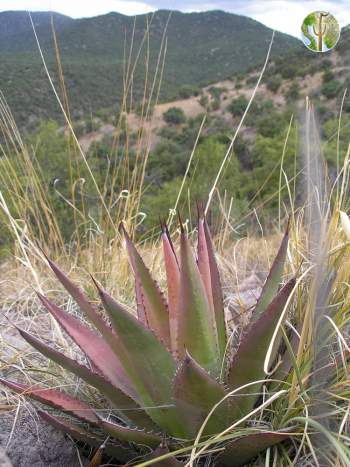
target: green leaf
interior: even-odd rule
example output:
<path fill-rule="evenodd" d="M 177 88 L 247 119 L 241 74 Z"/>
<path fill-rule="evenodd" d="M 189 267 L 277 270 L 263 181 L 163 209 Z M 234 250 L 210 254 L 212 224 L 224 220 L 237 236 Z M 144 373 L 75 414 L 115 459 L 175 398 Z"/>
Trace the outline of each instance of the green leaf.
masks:
<path fill-rule="evenodd" d="M 123 231 L 126 242 L 130 263 L 135 276 L 136 286 L 139 291 L 138 295 L 141 297 L 142 302 L 147 324 L 154 332 L 159 339 L 164 342 L 169 349 L 171 348 L 169 322 L 169 315 L 166 303 L 163 295 L 140 256 L 122 224 L 121 223 L 121 228 Z"/>
<path fill-rule="evenodd" d="M 18 329 L 22 337 L 31 345 L 42 354 L 59 365 L 81 378 L 87 383 L 99 390 L 103 395 L 111 401 L 113 408 L 117 411 L 118 415 L 128 423 L 150 430 L 155 429 L 155 426 L 146 413 L 142 411 L 134 401 L 102 376 L 94 372 L 58 351 L 45 344 L 35 337 L 23 330 Z"/>
<path fill-rule="evenodd" d="M 179 416 L 186 425 L 187 433 L 189 437 L 194 437 L 214 405 L 224 398 L 226 394 L 225 388 L 217 381 L 213 378 L 192 359 L 190 355 L 186 355 L 185 359 L 177 373 L 174 384 L 174 391 L 177 409 Z M 229 401 L 227 398 L 213 413 L 209 419 L 204 430 L 204 435 L 209 435 L 218 433 L 228 427 L 230 412 Z"/>
<path fill-rule="evenodd" d="M 276 294 L 280 285 L 282 278 L 288 245 L 289 239 L 289 221 L 279 249 L 271 267 L 270 271 L 264 285 L 260 296 L 258 300 L 252 315 L 252 321 L 256 321 L 265 310 L 272 300 Z"/>
<path fill-rule="evenodd" d="M 286 433 L 270 432 L 260 432 L 255 434 L 251 434 L 235 440 L 227 444 L 223 452 L 217 457 L 215 465 L 219 467 L 243 467 L 255 458 L 263 451 L 270 447 L 275 445 L 289 438 L 290 434 Z"/>
<path fill-rule="evenodd" d="M 46 308 L 54 317 L 66 332 L 87 356 L 104 377 L 110 381 L 115 386 L 119 388 L 125 393 L 134 399 L 137 395 L 133 386 L 116 354 L 104 340 L 94 332 L 87 327 L 81 324 L 79 320 L 66 312 L 42 295 L 38 293 L 39 299 Z M 113 335 L 113 346 L 117 346 L 117 336 Z"/>
<path fill-rule="evenodd" d="M 158 446 L 161 441 L 161 436 L 152 433 L 148 433 L 144 431 L 128 428 L 115 423 L 110 422 L 105 420 L 101 420 L 99 424 L 101 428 L 107 433 L 113 437 L 123 442 L 131 442 L 137 444 L 142 444 L 147 446 L 154 447 Z"/>
<path fill-rule="evenodd" d="M 70 435 L 75 439 L 84 442 L 91 446 L 99 448 L 104 442 L 104 439 L 92 435 L 81 427 L 79 427 L 70 423 L 65 420 L 61 419 L 41 410 L 37 410 L 38 413 L 45 421 L 59 430 Z M 139 456 L 138 453 L 130 448 L 118 445 L 107 444 L 105 448 L 106 453 L 123 462 L 127 462 Z"/>
<path fill-rule="evenodd" d="M 207 293 L 209 303 L 211 306 L 213 311 L 217 334 L 218 338 L 218 342 L 221 360 L 224 358 L 226 347 L 226 330 L 222 289 L 219 272 L 215 256 L 211 235 L 204 213 L 199 219 L 198 226 L 198 265 Z"/>
<path fill-rule="evenodd" d="M 176 364 L 171 354 L 151 331 L 147 328 L 130 313 L 103 290 L 99 289 L 102 302 L 111 319 L 112 325 L 120 341 L 119 357 L 129 377 L 137 389 L 139 398 L 149 416 L 163 429 L 174 436 L 183 436 L 183 431 L 180 420 L 176 417 L 172 395 L 172 384 L 176 369 Z"/>
<path fill-rule="evenodd" d="M 165 267 L 167 279 L 168 298 L 169 316 L 169 322 L 171 341 L 171 349 L 175 354 L 177 350 L 178 310 L 179 304 L 180 274 L 180 271 L 174 247 L 167 229 L 164 225 L 162 233 L 162 240 L 163 246 Z"/>
<path fill-rule="evenodd" d="M 228 376 L 228 383 L 230 390 L 234 390 L 246 384 L 256 381 L 261 380 L 265 378 L 264 363 L 268 348 L 274 332 L 287 301 L 295 285 L 295 279 L 293 278 L 283 287 L 258 320 L 250 325 L 231 363 Z M 261 385 L 260 383 L 244 388 L 242 391 L 244 395 L 239 391 L 233 396 L 234 404 L 236 408 L 236 418 L 238 419 L 244 416 L 251 411 L 258 397 Z"/>
<path fill-rule="evenodd" d="M 65 412 L 73 415 L 80 419 L 89 423 L 95 424 L 99 424 L 99 418 L 93 409 L 92 410 L 88 404 L 58 390 L 46 388 L 41 388 L 36 386 L 32 386 L 5 380 L 0 377 L 0 382 L 15 391 L 15 392 L 31 398 L 39 402 L 54 408 L 59 409 Z"/>
<path fill-rule="evenodd" d="M 196 262 L 185 233 L 182 228 L 180 250 L 180 289 L 179 312 L 178 346 L 178 353 L 181 358 L 185 358 L 185 348 L 189 352 L 194 359 L 206 370 L 215 376 L 218 376 L 220 372 L 219 357 L 216 328 L 212 311 L 210 307 L 203 282 Z"/>

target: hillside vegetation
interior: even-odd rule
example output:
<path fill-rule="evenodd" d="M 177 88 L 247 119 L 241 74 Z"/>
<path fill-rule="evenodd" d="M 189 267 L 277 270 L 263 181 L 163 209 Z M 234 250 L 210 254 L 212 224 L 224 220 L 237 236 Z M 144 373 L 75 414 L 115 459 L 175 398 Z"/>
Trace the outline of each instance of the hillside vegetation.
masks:
<path fill-rule="evenodd" d="M 259 65 L 248 71 L 202 87 L 176 86 L 180 98 L 157 104 L 147 101 L 147 96 L 135 106 L 135 94 L 130 92 L 124 102 L 123 113 L 107 111 L 73 119 L 73 125 L 86 159 L 77 150 L 60 121 L 43 121 L 34 133 L 25 137 L 28 159 L 18 158 L 18 148 L 12 149 L 5 125 L 6 157 L 3 161 L 2 191 L 16 217 L 32 219 L 28 212 L 34 209 L 32 180 L 36 167 L 40 168 L 40 182 L 50 205 L 42 216 L 43 241 L 48 228 L 58 229 L 60 244 L 76 242 L 77 228 L 88 231 L 95 228 L 101 213 L 101 199 L 107 199 L 112 210 L 111 217 L 118 216 L 132 204 L 132 217 L 138 219 L 136 231 L 141 237 L 159 227 L 159 217 L 174 216 L 172 208 L 177 207 L 191 224 L 196 210 L 196 202 L 206 200 L 212 188 L 231 139 L 248 103 L 259 74 Z M 349 83 L 349 53 L 346 46 L 350 33 L 346 28 L 335 50 L 327 54 L 314 54 L 301 45 L 280 56 L 272 56 L 259 89 L 217 184 L 211 207 L 211 225 L 218 230 L 223 211 L 232 219 L 235 233 L 239 235 L 255 226 L 257 212 L 263 225 L 272 225 L 283 211 L 289 211 L 291 196 L 298 201 L 301 194 L 301 162 L 299 156 L 299 115 L 307 97 L 312 99 L 318 112 L 324 143 L 324 151 L 333 177 L 344 156 L 349 135 L 350 117 L 349 100 L 345 95 L 339 143 L 337 136 L 339 113 L 344 92 Z M 3 252 L 12 243 L 5 216 L 0 226 Z M 68 31 L 75 22 L 59 16 L 63 37 L 68 37 Z M 28 205 L 22 214 L 13 194 L 20 189 L 20 198 L 26 197 Z M 272 50 L 281 50 L 284 38 L 277 34 Z M 68 88 L 71 113 L 77 110 Z M 66 84 L 74 67 L 67 67 L 65 74 Z M 56 223 L 47 222 L 47 212 L 52 212 Z M 166 59 L 164 73 L 166 77 L 172 62 Z M 18 176 L 16 189 L 13 185 L 14 171 Z M 86 93 L 79 93 L 79 98 L 85 101 Z M 28 99 L 35 97 L 35 92 L 28 92 Z M 23 112 L 29 111 L 27 104 L 23 103 Z M 214 18 L 224 14 L 213 11 Z M 163 77 L 163 87 L 167 88 L 167 80 Z M 113 15 L 106 15 L 110 18 L 126 18 Z M 105 17 L 90 21 L 104 21 Z M 81 225 L 80 216 L 86 219 Z M 165 18 L 166 12 L 158 12 Z M 66 43 L 61 41 L 62 51 Z"/>
<path fill-rule="evenodd" d="M 74 20 L 63 15 L 53 14 L 53 21 L 57 37 L 69 100 L 74 117 L 87 116 L 103 109 L 115 111 L 124 92 L 123 85 L 130 49 L 132 43 L 131 61 L 135 63 L 142 43 L 140 58 L 133 74 L 133 97 L 137 102 L 142 95 L 145 78 L 145 60 L 149 46 L 148 70 L 149 76 L 153 75 L 164 35 L 166 35 L 166 57 L 160 99 L 171 100 L 196 88 L 248 70 L 262 62 L 272 33 L 270 29 L 252 19 L 219 11 L 186 14 L 175 11 L 161 10 L 152 15 L 138 15 L 136 19 L 116 13 L 90 18 Z M 23 128 L 33 128 L 41 118 L 61 118 L 61 113 L 54 99 L 44 72 L 27 12 L 0 12 L 0 88 L 8 101 L 19 125 Z M 32 13 L 33 20 L 49 69 L 58 85 L 57 68 L 52 33 L 50 13 Z M 298 45 L 297 39 L 278 32 L 273 52 L 275 57 Z M 144 38 L 148 26 L 150 34 Z M 146 86 L 152 86 L 151 78 Z"/>

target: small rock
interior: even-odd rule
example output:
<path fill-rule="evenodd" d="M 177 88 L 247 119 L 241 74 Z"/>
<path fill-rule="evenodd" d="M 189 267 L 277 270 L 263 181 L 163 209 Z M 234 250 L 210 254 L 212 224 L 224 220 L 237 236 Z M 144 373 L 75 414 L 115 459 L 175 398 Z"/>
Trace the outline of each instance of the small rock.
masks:
<path fill-rule="evenodd" d="M 0 450 L 0 467 L 13 467 L 12 463 L 10 461 L 5 452 L 1 447 Z"/>

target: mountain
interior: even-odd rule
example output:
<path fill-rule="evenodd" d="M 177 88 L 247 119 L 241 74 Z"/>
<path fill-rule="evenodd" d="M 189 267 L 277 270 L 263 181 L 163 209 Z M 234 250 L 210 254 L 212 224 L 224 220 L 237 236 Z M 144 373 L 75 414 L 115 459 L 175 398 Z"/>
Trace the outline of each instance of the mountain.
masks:
<path fill-rule="evenodd" d="M 135 59 L 149 23 L 149 56 L 150 87 L 162 38 L 166 28 L 167 48 L 160 100 L 169 100 L 177 97 L 180 88 L 185 85 L 202 87 L 238 73 L 243 73 L 263 62 L 271 36 L 272 31 L 260 23 L 249 18 L 219 11 L 196 13 L 183 13 L 176 11 L 159 10 L 154 14 L 140 15 L 135 18 L 116 13 L 112 13 L 92 18 L 74 19 L 55 13 L 32 13 L 32 18 L 50 71 L 58 88 L 57 69 L 51 24 L 52 17 L 59 45 L 66 86 L 73 116 L 80 117 L 104 109 L 110 109 L 117 105 L 123 93 L 124 55 L 129 55 L 129 49 L 133 36 L 133 50 L 131 56 Z M 28 129 L 36 124 L 39 119 L 50 117 L 59 118 L 61 114 L 55 101 L 42 65 L 28 14 L 24 12 L 2 12 L 0 16 L 0 88 L 8 102 L 19 125 Z M 139 99 L 143 93 L 147 39 L 143 45 L 138 65 L 135 69 L 133 87 L 134 99 Z M 277 58 L 290 49 L 301 46 L 298 40 L 285 34 L 276 33 L 272 55 Z"/>

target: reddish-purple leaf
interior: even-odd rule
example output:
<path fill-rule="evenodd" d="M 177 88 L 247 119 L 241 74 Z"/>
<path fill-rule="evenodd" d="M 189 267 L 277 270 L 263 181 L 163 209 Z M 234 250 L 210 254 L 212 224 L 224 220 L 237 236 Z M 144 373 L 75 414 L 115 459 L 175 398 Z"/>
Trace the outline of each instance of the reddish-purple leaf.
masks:
<path fill-rule="evenodd" d="M 262 452 L 268 448 L 277 444 L 289 438 L 290 434 L 286 433 L 268 432 L 260 432 L 258 433 L 250 434 L 241 438 L 236 439 L 226 445 L 224 451 L 217 457 L 215 465 L 219 467 L 242 467 L 250 462 Z"/>
<path fill-rule="evenodd" d="M 57 265 L 46 256 L 46 258 L 52 270 L 56 276 L 63 286 L 72 297 L 80 308 L 86 315 L 92 324 L 103 334 L 110 333 L 110 328 L 104 320 L 99 314 L 95 306 L 92 305 L 88 299 L 84 294 L 68 277 Z"/>
<path fill-rule="evenodd" d="M 106 342 L 94 332 L 87 327 L 82 325 L 80 321 L 60 308 L 41 294 L 38 295 L 42 303 L 46 308 L 54 317 L 66 332 L 87 356 L 102 375 L 107 379 L 115 386 L 119 388 L 132 398 L 136 398 L 136 392 L 116 354 Z M 118 337 L 113 334 L 113 345 L 117 345 Z"/>
<path fill-rule="evenodd" d="M 89 406 L 89 405 L 82 401 L 66 394 L 61 391 L 53 389 L 43 388 L 18 383 L 0 378 L 0 382 L 20 394 L 27 396 L 44 404 L 71 414 L 84 421 L 95 424 L 99 423 L 99 419 L 97 415 Z"/>
<path fill-rule="evenodd" d="M 22 337 L 31 345 L 42 354 L 59 365 L 81 378 L 87 383 L 99 390 L 103 395 L 111 401 L 113 407 L 121 418 L 122 418 L 128 423 L 151 430 L 155 429 L 155 425 L 143 410 L 140 409 L 137 403 L 101 375 L 94 372 L 58 351 L 45 344 L 35 337 L 23 330 L 18 329 Z"/>
<path fill-rule="evenodd" d="M 170 333 L 171 339 L 171 348 L 173 352 L 176 352 L 178 321 L 179 292 L 180 284 L 180 272 L 178 263 L 173 244 L 172 243 L 168 232 L 166 228 L 164 228 L 162 234 L 164 257 L 167 280 L 168 296 L 169 318 Z"/>
<path fill-rule="evenodd" d="M 104 439 L 92 435 L 81 427 L 72 424 L 65 420 L 59 418 L 38 409 L 38 413 L 45 421 L 59 430 L 70 435 L 75 439 L 83 442 L 93 447 L 100 447 L 104 443 Z M 107 444 L 105 449 L 108 454 L 123 462 L 127 462 L 139 456 L 136 452 L 129 448 L 119 445 Z"/>
<path fill-rule="evenodd" d="M 125 238 L 130 264 L 134 273 L 137 286 L 140 288 L 139 292 L 142 302 L 147 324 L 154 332 L 159 339 L 162 340 L 169 349 L 171 348 L 169 322 L 169 315 L 166 302 L 162 293 L 150 273 L 127 233 L 122 223 L 121 226 Z"/>
<path fill-rule="evenodd" d="M 237 389 L 242 386 L 265 378 L 264 365 L 265 358 L 274 332 L 287 301 L 295 285 L 295 279 L 293 278 L 283 287 L 258 320 L 251 324 L 242 340 L 236 353 L 232 360 L 229 371 L 228 378 L 228 384 L 231 390 Z M 258 383 L 245 388 L 235 394 L 233 400 L 236 407 L 236 417 L 239 419 L 251 411 L 257 399 L 261 384 Z"/>

